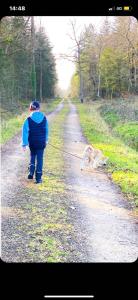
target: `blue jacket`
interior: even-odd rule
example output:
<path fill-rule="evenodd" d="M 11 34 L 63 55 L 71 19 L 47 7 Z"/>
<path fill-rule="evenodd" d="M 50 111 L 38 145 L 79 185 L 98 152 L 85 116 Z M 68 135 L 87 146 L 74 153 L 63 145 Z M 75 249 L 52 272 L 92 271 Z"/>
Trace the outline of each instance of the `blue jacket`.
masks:
<path fill-rule="evenodd" d="M 28 118 L 27 118 L 24 123 L 22 129 L 22 146 L 28 146 L 29 144 L 28 137 L 29 139 L 29 125 Z M 38 112 L 33 112 L 30 114 L 30 118 L 35 122 L 39 124 L 40 123 L 41 123 L 44 117 L 44 114 L 41 112 L 40 112 L 36 111 Z M 46 123 L 45 138 L 46 144 L 48 141 L 48 122 L 46 118 Z"/>

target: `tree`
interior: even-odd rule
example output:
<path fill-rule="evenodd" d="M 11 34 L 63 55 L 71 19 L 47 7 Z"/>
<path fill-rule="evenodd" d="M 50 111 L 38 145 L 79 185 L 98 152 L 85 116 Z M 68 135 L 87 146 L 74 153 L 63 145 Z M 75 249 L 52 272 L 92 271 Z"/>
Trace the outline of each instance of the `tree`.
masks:
<path fill-rule="evenodd" d="M 85 99 L 93 99 L 97 96 L 112 98 L 112 97 L 121 96 L 126 93 L 138 93 L 138 24 L 136 20 L 132 17 L 116 17 L 111 22 L 109 18 L 106 17 L 102 25 L 100 32 L 96 32 L 94 26 L 91 25 L 87 26 L 81 35 L 83 42 L 81 49 L 81 54 L 80 58 L 81 64 L 81 72 L 83 79 L 83 91 Z M 78 70 L 78 66 L 76 63 L 76 73 Z"/>
<path fill-rule="evenodd" d="M 82 104 L 84 100 L 83 83 L 82 66 L 81 54 L 82 52 L 83 44 L 84 40 L 83 33 L 82 33 L 78 36 L 77 37 L 76 22 L 74 19 L 74 21 L 70 21 L 72 31 L 71 34 L 68 34 L 70 38 L 73 42 L 74 43 L 73 50 L 72 50 L 70 55 L 65 55 L 67 54 L 61 55 L 61 57 L 72 61 L 76 64 L 77 68 L 77 70 L 79 78 L 79 95 L 80 101 Z"/>
<path fill-rule="evenodd" d="M 20 98 L 27 98 L 28 94 L 28 87 L 30 79 L 30 68 L 29 70 L 31 53 L 30 42 L 30 17 L 7 17 L 1 20 L 0 27 L 1 35 L 0 44 L 1 54 L 0 58 L 1 70 L 0 77 L 1 75 L 1 99 L 4 104 L 6 97 L 7 106 L 9 102 L 15 103 Z"/>
<path fill-rule="evenodd" d="M 29 101 L 28 102 L 37 96 L 38 98 L 42 99 L 42 97 L 54 97 L 56 78 L 55 63 L 55 59 L 52 53 L 52 49 L 49 42 L 44 30 L 36 32 L 34 24 L 34 17 L 6 17 L 2 19 L 0 26 L 0 70 L 1 68 L 0 77 L 0 97 L 2 106 L 8 109 L 15 109 L 20 105 L 20 101 L 25 99 Z"/>
<path fill-rule="evenodd" d="M 79 94 L 79 78 L 77 73 L 76 73 L 72 76 L 70 90 L 70 94 L 71 98 L 78 98 Z"/>
<path fill-rule="evenodd" d="M 36 33 L 36 46 L 35 53 L 36 71 L 37 85 L 36 89 L 36 93 L 37 97 L 44 100 L 44 98 L 49 97 L 49 98 L 54 96 L 55 90 L 55 85 L 57 80 L 55 64 L 55 59 L 52 53 L 52 48 L 48 39 L 46 35 L 43 27 L 41 27 Z"/>
<path fill-rule="evenodd" d="M 35 35 L 34 22 L 34 18 L 32 15 L 31 20 L 31 31 L 32 47 L 32 69 L 31 73 L 32 83 L 32 98 L 36 98 L 36 77 L 35 62 Z"/>
<path fill-rule="evenodd" d="M 127 81 L 128 79 L 127 90 L 129 92 L 135 92 L 137 91 L 138 81 L 137 83 L 137 78 L 138 60 L 137 62 L 138 56 L 138 24 L 136 19 L 132 17 L 116 17 L 114 32 L 114 47 L 122 49 L 122 53 L 123 51 L 127 58 L 127 59 L 126 63 L 128 67 L 128 76 Z"/>

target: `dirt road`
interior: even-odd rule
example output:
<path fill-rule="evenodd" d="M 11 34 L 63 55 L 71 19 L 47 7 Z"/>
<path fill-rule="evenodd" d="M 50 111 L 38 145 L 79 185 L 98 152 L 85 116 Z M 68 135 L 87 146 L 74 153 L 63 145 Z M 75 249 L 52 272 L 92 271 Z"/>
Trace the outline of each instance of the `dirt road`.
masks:
<path fill-rule="evenodd" d="M 24 175 L 25 174 L 28 167 L 28 153 L 23 153 L 21 145 L 21 132 L 19 132 L 3 146 L 2 145 L 1 158 L 1 193 L 2 197 L 1 202 L 2 206 L 10 206 L 10 203 L 13 204 L 13 199 L 15 196 L 15 194 L 20 186 Z M 51 122 L 54 117 L 63 107 L 63 102 L 61 102 L 55 110 L 55 111 L 51 113 L 47 116 L 49 121 Z"/>
<path fill-rule="evenodd" d="M 136 231 L 137 228 L 136 221 L 132 214 L 132 210 L 126 199 L 121 193 L 119 188 L 113 184 L 103 170 L 97 170 L 93 172 L 89 172 L 88 170 L 82 171 L 80 169 L 80 160 L 71 156 L 69 157 L 65 157 L 67 175 L 66 173 L 66 179 L 68 187 L 68 191 L 72 200 L 72 217 L 76 226 L 76 230 L 78 233 L 78 240 L 86 250 L 85 255 L 82 256 L 82 261 L 93 262 L 131 262 L 136 260 L 138 255 L 138 247 Z M 70 112 L 65 127 L 65 150 L 78 155 L 78 156 L 82 156 L 83 151 L 87 143 L 85 138 L 83 137 L 78 117 L 75 106 L 70 103 Z"/>
<path fill-rule="evenodd" d="M 72 255 L 72 261 L 83 262 L 131 262 L 136 260 L 138 252 L 138 247 L 136 236 L 136 221 L 133 216 L 131 208 L 127 201 L 121 193 L 118 187 L 113 184 L 103 170 L 98 170 L 94 172 L 80 171 L 80 160 L 72 156 L 65 154 L 63 156 L 65 164 L 65 176 L 67 199 L 64 200 L 68 207 L 68 211 L 70 222 L 74 227 L 73 235 L 69 237 L 69 242 L 74 252 Z M 19 133 L 5 145 L 2 150 L 1 186 L 2 198 L 2 259 L 8 261 L 21 261 L 26 256 L 28 261 L 27 253 L 28 249 L 26 245 L 30 238 L 33 239 L 36 237 L 28 234 L 28 228 L 32 225 L 28 223 L 28 227 L 24 226 L 28 221 L 28 213 L 25 219 L 21 209 L 24 208 L 24 204 L 32 205 L 33 201 L 32 195 L 24 194 L 24 178 L 28 165 L 28 152 L 23 155 L 20 143 L 21 143 L 21 138 Z M 83 136 L 81 130 L 78 117 L 75 106 L 70 103 L 70 112 L 64 126 L 64 140 L 65 150 L 81 156 L 87 142 Z M 56 114 L 62 109 L 64 103 L 61 103 L 57 110 L 48 116 L 48 120 L 51 122 Z M 23 226 L 19 227 L 19 221 Z"/>
<path fill-rule="evenodd" d="M 22 208 L 24 209 L 24 205 L 29 202 L 29 200 L 33 198 L 31 195 L 26 194 L 24 187 L 26 184 L 25 174 L 27 174 L 28 170 L 29 155 L 29 151 L 23 152 L 21 145 L 21 132 L 18 133 L 4 145 L 2 146 L 1 153 L 1 170 L 0 174 L 1 180 L 1 256 L 4 261 L 22 261 L 22 257 L 20 260 L 20 256 L 17 252 L 18 246 L 22 248 L 24 243 L 25 245 L 28 232 L 23 232 L 18 228 L 24 223 L 28 221 L 24 218 L 24 214 Z M 62 100 L 55 110 L 47 115 L 48 121 L 52 123 L 54 116 L 58 114 L 64 105 Z M 28 250 L 24 249 L 24 253 Z M 29 235 L 28 238 L 29 241 Z"/>

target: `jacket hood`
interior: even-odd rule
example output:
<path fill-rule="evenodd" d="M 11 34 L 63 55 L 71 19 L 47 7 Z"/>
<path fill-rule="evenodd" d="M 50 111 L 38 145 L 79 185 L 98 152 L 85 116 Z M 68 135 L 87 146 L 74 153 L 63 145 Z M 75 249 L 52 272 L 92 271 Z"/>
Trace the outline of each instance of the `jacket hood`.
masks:
<path fill-rule="evenodd" d="M 44 117 L 44 114 L 41 112 L 32 112 L 30 115 L 30 117 L 33 121 L 37 123 L 41 123 Z"/>

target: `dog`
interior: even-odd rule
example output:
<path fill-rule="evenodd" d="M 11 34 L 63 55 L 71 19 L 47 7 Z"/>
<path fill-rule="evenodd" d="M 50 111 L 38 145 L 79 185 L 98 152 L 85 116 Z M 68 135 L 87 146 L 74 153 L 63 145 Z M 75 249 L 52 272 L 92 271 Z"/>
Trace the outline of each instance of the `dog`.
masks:
<path fill-rule="evenodd" d="M 81 170 L 82 170 L 86 167 L 88 166 L 89 167 L 92 169 L 95 169 L 101 166 L 106 165 L 106 163 L 108 159 L 108 158 L 103 155 L 102 151 L 93 147 L 93 145 L 89 145 L 84 149 L 81 165 Z"/>

